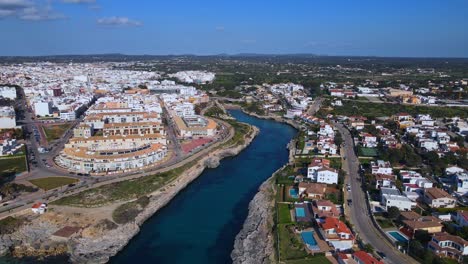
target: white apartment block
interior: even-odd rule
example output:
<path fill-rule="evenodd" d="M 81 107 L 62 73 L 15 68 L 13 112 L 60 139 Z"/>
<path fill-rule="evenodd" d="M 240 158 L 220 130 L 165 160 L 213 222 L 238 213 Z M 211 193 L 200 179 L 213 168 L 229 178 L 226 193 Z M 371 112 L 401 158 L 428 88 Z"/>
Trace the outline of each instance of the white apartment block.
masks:
<path fill-rule="evenodd" d="M 52 103 L 51 102 L 47 102 L 41 101 L 39 102 L 35 102 L 34 105 L 34 110 L 36 115 L 39 116 L 47 116 L 51 114 Z"/>
<path fill-rule="evenodd" d="M 15 112 L 13 107 L 9 106 L 4 106 L 6 107 L 0 107 L 0 129 L 6 129 L 15 128 L 16 126 L 16 117 Z"/>
<path fill-rule="evenodd" d="M 390 162 L 381 160 L 376 161 L 378 162 L 371 162 L 372 174 L 380 174 L 391 175 L 393 172 Z"/>
<path fill-rule="evenodd" d="M 15 87 L 1 86 L 0 87 L 0 97 L 7 98 L 13 100 L 15 100 L 17 97 L 16 91 Z"/>

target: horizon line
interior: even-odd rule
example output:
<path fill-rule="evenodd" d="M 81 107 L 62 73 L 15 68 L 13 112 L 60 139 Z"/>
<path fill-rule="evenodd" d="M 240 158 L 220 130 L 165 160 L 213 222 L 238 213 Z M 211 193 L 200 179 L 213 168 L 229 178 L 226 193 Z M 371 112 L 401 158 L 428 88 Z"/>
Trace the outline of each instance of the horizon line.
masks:
<path fill-rule="evenodd" d="M 207 54 L 193 54 L 189 53 L 185 54 L 184 53 L 176 54 L 136 54 L 114 53 L 89 53 L 87 54 L 58 54 L 36 55 L 0 55 L 0 59 L 3 58 L 37 58 L 46 57 L 87 56 L 110 56 L 112 55 L 132 57 L 132 56 L 163 57 L 179 57 L 183 56 L 200 57 L 222 57 L 237 56 L 241 57 L 254 56 L 297 56 L 332 57 L 366 58 L 381 58 L 424 59 L 468 59 L 468 57 L 450 56 L 392 56 L 370 55 L 331 55 L 325 54 L 303 53 L 229 53 Z"/>

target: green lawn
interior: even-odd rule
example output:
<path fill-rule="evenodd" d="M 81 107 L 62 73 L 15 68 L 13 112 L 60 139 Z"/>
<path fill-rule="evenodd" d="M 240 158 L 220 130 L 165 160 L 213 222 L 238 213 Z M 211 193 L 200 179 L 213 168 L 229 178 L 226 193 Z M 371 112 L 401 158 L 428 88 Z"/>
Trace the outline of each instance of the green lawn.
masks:
<path fill-rule="evenodd" d="M 359 147 L 359 154 L 360 156 L 371 157 L 376 157 L 378 156 L 378 152 L 376 148 L 369 148 Z"/>
<path fill-rule="evenodd" d="M 331 114 L 340 115 L 362 115 L 368 117 L 375 118 L 373 117 L 390 116 L 403 111 L 412 115 L 421 114 L 430 114 L 434 118 L 452 117 L 457 116 L 464 118 L 468 116 L 468 111 L 462 107 L 438 107 L 419 105 L 420 106 L 397 104 L 385 104 L 368 102 L 348 101 L 344 101 L 342 107 L 335 107 Z"/>
<path fill-rule="evenodd" d="M 21 156 L 7 157 L 0 159 L 0 175 L 4 173 L 13 173 L 11 172 L 19 173 L 23 172 L 27 170 L 25 156 L 23 155 Z"/>
<path fill-rule="evenodd" d="M 42 189 L 46 191 L 70 184 L 78 182 L 78 179 L 71 178 L 67 177 L 46 177 L 48 178 L 43 178 L 30 180 L 31 183 Z"/>
<path fill-rule="evenodd" d="M 318 256 L 310 256 L 303 259 L 293 260 L 289 260 L 284 263 L 288 264 L 324 264 L 331 263 L 325 256 L 321 255 L 316 255 Z"/>
<path fill-rule="evenodd" d="M 376 219 L 376 220 L 381 227 L 382 228 L 387 228 L 394 227 L 394 226 L 391 220 L 387 219 L 383 219 L 379 218 L 381 219 Z"/>
<path fill-rule="evenodd" d="M 71 125 L 69 124 L 59 124 L 61 125 L 57 125 L 43 126 L 43 129 L 46 136 L 47 141 L 50 142 L 54 140 L 56 140 L 62 137 L 65 132 L 69 129 Z"/>
<path fill-rule="evenodd" d="M 289 204 L 285 204 L 281 203 L 282 204 L 278 204 L 278 220 L 280 224 L 292 223 L 291 222 L 291 216 L 289 208 Z"/>
<path fill-rule="evenodd" d="M 280 256 L 281 260 L 302 259 L 309 255 L 308 254 L 305 249 L 305 246 L 302 241 L 298 234 L 296 234 L 292 231 L 288 229 L 288 226 L 293 229 L 293 225 L 282 224 L 278 224 L 277 227 L 280 243 L 279 241 Z"/>

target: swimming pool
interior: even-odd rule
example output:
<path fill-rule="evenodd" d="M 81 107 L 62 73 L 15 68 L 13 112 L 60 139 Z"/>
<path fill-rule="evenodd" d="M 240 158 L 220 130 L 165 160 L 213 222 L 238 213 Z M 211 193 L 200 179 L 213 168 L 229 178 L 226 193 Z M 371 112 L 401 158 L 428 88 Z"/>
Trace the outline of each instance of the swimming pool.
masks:
<path fill-rule="evenodd" d="M 289 191 L 289 195 L 293 198 L 298 198 L 298 194 L 296 189 L 290 189 Z"/>
<path fill-rule="evenodd" d="M 320 249 L 313 235 L 314 232 L 312 231 L 304 231 L 300 233 L 303 240 L 307 247 L 311 250 L 320 250 Z"/>
<path fill-rule="evenodd" d="M 400 232 L 398 231 L 390 231 L 386 233 L 393 238 L 395 240 L 402 243 L 406 243 L 408 242 L 408 238 Z"/>
<path fill-rule="evenodd" d="M 296 216 L 297 217 L 304 217 L 306 216 L 305 211 L 305 209 L 303 208 L 297 207 L 299 208 L 295 208 Z"/>

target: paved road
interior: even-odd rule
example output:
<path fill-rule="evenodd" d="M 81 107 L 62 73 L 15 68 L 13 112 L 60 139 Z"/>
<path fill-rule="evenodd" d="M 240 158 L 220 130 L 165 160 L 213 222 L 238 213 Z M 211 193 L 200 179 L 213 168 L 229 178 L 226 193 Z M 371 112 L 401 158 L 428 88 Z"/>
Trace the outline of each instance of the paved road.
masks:
<path fill-rule="evenodd" d="M 351 184 L 351 191 L 348 195 L 352 201 L 349 212 L 350 219 L 356 233 L 364 242 L 370 244 L 378 251 L 383 252 L 386 256 L 385 262 L 397 264 L 404 263 L 417 263 L 416 261 L 399 251 L 384 238 L 377 228 L 372 223 L 366 201 L 365 193 L 361 187 L 360 177 L 358 172 L 359 168 L 359 162 L 354 150 L 354 144 L 350 133 L 342 124 L 334 123 L 343 138 L 344 146 L 342 149 L 342 154 L 345 158 L 343 161 L 343 168 L 350 177 L 346 177 L 345 183 Z"/>

